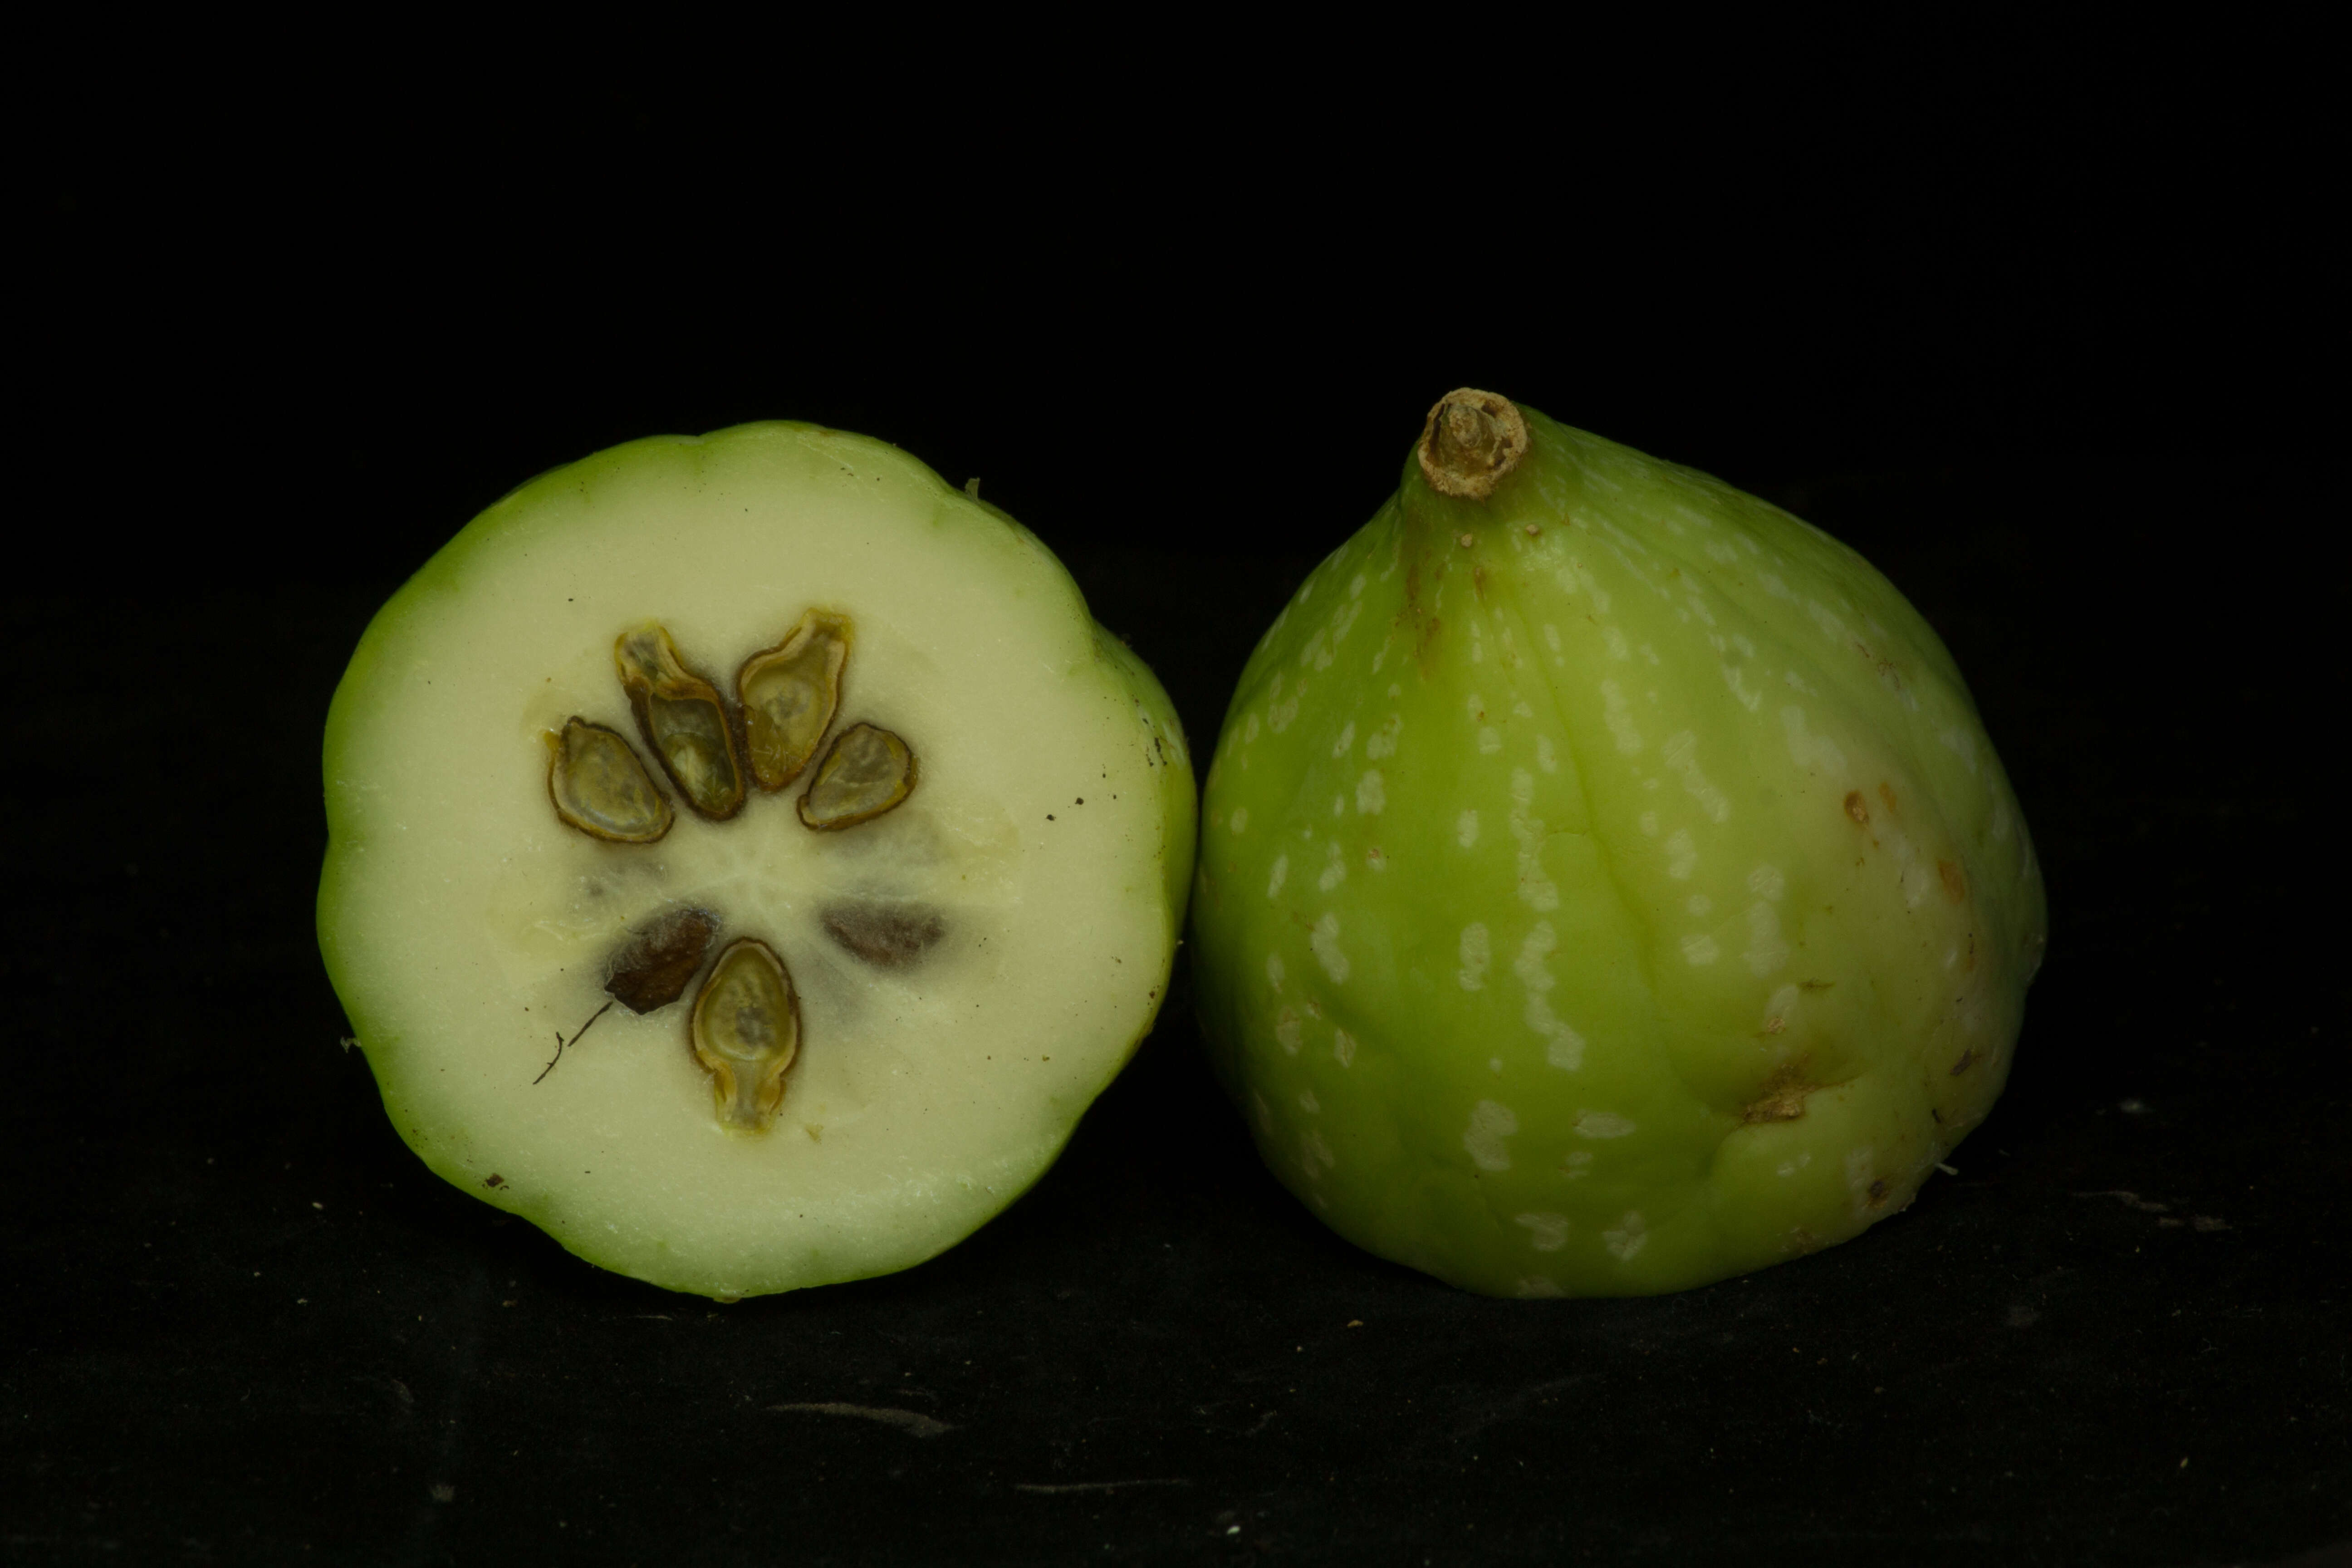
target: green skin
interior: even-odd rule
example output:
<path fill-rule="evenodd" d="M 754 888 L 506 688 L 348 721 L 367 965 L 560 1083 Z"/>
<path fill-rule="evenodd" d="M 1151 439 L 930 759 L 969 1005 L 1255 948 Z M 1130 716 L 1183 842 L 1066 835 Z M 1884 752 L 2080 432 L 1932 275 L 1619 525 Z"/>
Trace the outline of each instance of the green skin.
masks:
<path fill-rule="evenodd" d="M 1693 1287 L 1819 1249 L 1895 1213 L 1995 1101 L 2047 933 L 2043 889 L 2019 808 L 1949 653 L 1898 592 L 1854 552 L 1790 514 L 1715 480 L 1525 411 L 1530 449 L 1484 501 L 1439 495 L 1410 459 L 1399 494 L 1310 576 L 1256 649 L 1231 707 L 1207 782 L 1192 910 L 1198 1007 L 1213 1061 L 1276 1175 L 1333 1228 L 1365 1248 L 1476 1291 L 1519 1296 L 1644 1294 Z"/>

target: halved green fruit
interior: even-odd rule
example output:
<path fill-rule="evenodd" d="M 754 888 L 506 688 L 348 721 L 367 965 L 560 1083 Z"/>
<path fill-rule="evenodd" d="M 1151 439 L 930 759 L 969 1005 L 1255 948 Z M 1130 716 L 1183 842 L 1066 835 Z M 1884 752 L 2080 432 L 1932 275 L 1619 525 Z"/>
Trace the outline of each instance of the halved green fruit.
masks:
<path fill-rule="evenodd" d="M 528 483 L 470 524 L 376 616 L 333 699 L 324 752 L 331 839 L 318 904 L 320 948 L 399 1133 L 436 1172 L 600 1265 L 677 1289 L 730 1298 L 875 1275 L 919 1263 L 969 1234 L 1034 1182 L 1150 1027 L 1163 997 L 1191 875 L 1194 784 L 1175 713 L 1150 671 L 1093 621 L 1067 573 L 1027 531 L 884 443 L 808 426 L 766 424 L 618 447 Z"/>
<path fill-rule="evenodd" d="M 1694 1286 L 1840 1242 L 1900 1208 L 2000 1093 L 2046 932 L 2043 890 L 2018 806 L 1951 657 L 1910 605 L 1857 554 L 1786 512 L 1716 481 L 1466 389 L 1439 403 L 1396 498 L 1311 574 L 1258 647 L 1232 704 L 1208 778 L 1192 950 L 1204 1036 L 1272 1170 L 1334 1228 L 1372 1252 L 1497 1295 L 1635 1294 Z"/>

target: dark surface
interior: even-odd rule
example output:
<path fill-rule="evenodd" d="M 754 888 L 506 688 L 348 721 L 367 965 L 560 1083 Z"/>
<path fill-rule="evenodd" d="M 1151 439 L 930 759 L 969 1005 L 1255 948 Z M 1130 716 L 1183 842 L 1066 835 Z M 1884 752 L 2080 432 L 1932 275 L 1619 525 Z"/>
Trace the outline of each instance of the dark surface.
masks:
<path fill-rule="evenodd" d="M 53 308 L 27 326 L 47 403 L 31 426 L 50 521 L 6 590 L 16 717 L 5 805 L 19 830 L 0 973 L 8 1001 L 0 1558 L 25 1562 L 1207 1563 L 2270 1563 L 2352 1540 L 2352 1200 L 2340 900 L 2341 593 L 2305 529 L 2342 522 L 2286 361 L 2313 243 L 2266 121 L 2234 140 L 2159 112 L 2177 83 L 2125 69 L 2093 110 L 2021 71 L 1979 89 L 1958 66 L 1657 176 L 1637 224 L 1615 185 L 1525 218 L 1503 276 L 1541 309 L 1438 310 L 1464 276 L 1381 187 L 1220 190 L 1175 163 L 1054 227 L 975 174 L 938 200 L 1016 206 L 977 231 L 921 218 L 775 244 L 675 217 L 701 270 L 553 243 L 547 217 L 699 152 L 714 132 L 670 100 L 601 98 L 558 119 L 369 102 L 326 127 L 340 173 L 224 109 L 127 158 L 52 134 L 29 211 Z M 1923 609 L 1966 669 L 2043 855 L 2053 927 L 2006 1098 L 1906 1215 L 1802 1263 L 1660 1300 L 1507 1303 L 1467 1296 L 1351 1250 L 1275 1185 L 1206 1076 L 1181 975 L 1156 1033 L 1033 1193 L 961 1247 L 900 1277 L 717 1308 L 599 1272 L 430 1176 L 393 1135 L 316 956 L 309 911 L 324 837 L 315 760 L 328 695 L 373 607 L 471 512 L 530 473 L 631 435 L 811 416 L 893 439 L 1019 515 L 1066 556 L 1098 615 L 1160 672 L 1204 758 L 1242 661 L 1302 574 L 1378 505 L 1433 397 L 1465 381 L 1760 490 L 1858 545 Z M 169 231 L 217 264 L 175 290 L 138 240 Z M 450 188 L 454 144 L 513 181 Z"/>

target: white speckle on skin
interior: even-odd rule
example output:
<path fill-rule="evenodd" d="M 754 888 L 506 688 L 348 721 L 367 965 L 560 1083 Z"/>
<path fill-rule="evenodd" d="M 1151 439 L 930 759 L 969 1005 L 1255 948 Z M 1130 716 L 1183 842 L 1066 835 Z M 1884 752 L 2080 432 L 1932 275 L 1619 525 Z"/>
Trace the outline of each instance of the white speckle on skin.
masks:
<path fill-rule="evenodd" d="M 1316 1166 L 1319 1165 L 1327 1170 L 1336 1166 L 1336 1161 L 1327 1142 L 1318 1129 L 1309 1129 L 1301 1136 L 1302 1163 L 1310 1180 L 1317 1177 Z"/>
<path fill-rule="evenodd" d="M 1539 734 L 1537 738 L 1536 752 L 1538 767 L 1545 773 L 1557 773 L 1558 762 L 1553 743 L 1549 734 Z"/>
<path fill-rule="evenodd" d="M 1659 820 L 1657 813 L 1654 810 L 1643 812 L 1637 820 L 1641 831 L 1646 836 L 1654 837 L 1659 829 Z"/>
<path fill-rule="evenodd" d="M 1767 1002 L 1764 1032 L 1768 1035 L 1777 1035 L 1784 1030 L 1801 998 L 1801 989 L 1793 984 L 1784 984 L 1774 991 Z"/>
<path fill-rule="evenodd" d="M 1465 707 L 1468 719 L 1474 724 L 1481 722 L 1485 718 L 1486 705 L 1481 695 L 1475 692 L 1472 692 L 1466 695 Z"/>
<path fill-rule="evenodd" d="M 1579 1151 L 1569 1153 L 1563 1161 L 1561 1173 L 1565 1179 L 1575 1180 L 1590 1174 L 1594 1157 L 1591 1151 Z"/>
<path fill-rule="evenodd" d="M 1302 1035 L 1302 1026 L 1297 1012 L 1292 1008 L 1285 1006 L 1278 1015 L 1275 1029 L 1276 1038 L 1287 1055 L 1296 1056 L 1300 1048 Z"/>
<path fill-rule="evenodd" d="M 1604 644 L 1609 656 L 1614 660 L 1630 661 L 1632 655 L 1631 646 L 1622 629 L 1612 625 L 1603 628 Z"/>
<path fill-rule="evenodd" d="M 1328 894 L 1343 882 L 1347 875 L 1347 868 L 1343 857 L 1343 847 L 1336 838 L 1328 843 L 1328 863 L 1318 878 L 1318 888 Z"/>
<path fill-rule="evenodd" d="M 1336 914 L 1327 912 L 1319 920 L 1310 934 L 1310 948 L 1333 984 L 1344 983 L 1349 972 L 1349 961 L 1339 946 L 1339 924 Z"/>
<path fill-rule="evenodd" d="M 1258 1124 L 1263 1132 L 1271 1134 L 1275 1127 L 1275 1119 L 1270 1106 L 1262 1095 L 1254 1090 L 1252 1094 L 1253 1104 Z"/>
<path fill-rule="evenodd" d="M 1694 842 L 1687 829 L 1677 829 L 1665 842 L 1668 862 L 1667 868 L 1670 878 L 1686 881 L 1692 875 L 1699 859 Z"/>
<path fill-rule="evenodd" d="M 1310 1115 L 1318 1114 L 1320 1110 L 1319 1102 L 1310 1089 L 1301 1092 L 1297 1097 L 1297 1101 L 1302 1110 Z"/>
<path fill-rule="evenodd" d="M 1245 830 L 1249 817 L 1249 813 L 1247 807 L 1236 807 L 1231 815 L 1228 825 L 1231 832 L 1237 836 Z"/>
<path fill-rule="evenodd" d="M 1781 717 L 1791 759 L 1799 765 L 1836 777 L 1845 774 L 1847 763 L 1841 750 L 1827 737 L 1808 732 L 1806 717 L 1802 708 L 1793 706 L 1781 709 Z"/>
<path fill-rule="evenodd" d="M 1520 1278 L 1514 1285 L 1517 1299 L 1559 1299 L 1565 1297 L 1566 1292 L 1557 1281 L 1540 1276 Z"/>
<path fill-rule="evenodd" d="M 1503 1071 L 1504 1064 L 1503 1059 L 1499 1057 L 1490 1057 L 1487 1063 L 1490 1072 L 1498 1075 Z"/>
<path fill-rule="evenodd" d="M 1384 808 L 1386 802 L 1383 776 L 1379 769 L 1368 769 L 1359 780 L 1356 793 L 1357 809 L 1360 815 L 1379 815 Z"/>
<path fill-rule="evenodd" d="M 1377 846 L 1367 846 L 1364 856 L 1366 866 L 1375 871 L 1385 871 L 1388 863 L 1383 851 Z"/>
<path fill-rule="evenodd" d="M 1278 992 L 1283 988 L 1287 972 L 1279 953 L 1268 953 L 1265 963 L 1265 970 L 1270 985 Z"/>
<path fill-rule="evenodd" d="M 1604 721 L 1621 754 L 1634 755 L 1642 750 L 1643 742 L 1631 717 L 1628 704 L 1620 687 L 1614 680 L 1603 680 L 1599 685 L 1604 702 Z"/>
<path fill-rule="evenodd" d="M 1479 819 L 1477 811 L 1474 808 L 1468 808 L 1460 813 L 1456 824 L 1456 836 L 1459 846 L 1465 848 L 1475 846 L 1479 835 Z"/>
<path fill-rule="evenodd" d="M 1365 742 L 1365 754 L 1368 760 L 1378 761 L 1395 753 L 1402 722 L 1402 714 L 1392 713 L 1379 730 L 1367 736 Z"/>
<path fill-rule="evenodd" d="M 1247 718 L 1243 737 L 1244 745 L 1255 741 L 1260 732 L 1260 718 L 1254 710 Z"/>
<path fill-rule="evenodd" d="M 1710 912 L 1713 907 L 1711 898 L 1704 894 L 1695 894 L 1686 900 L 1686 910 L 1692 916 L 1703 916 Z"/>
<path fill-rule="evenodd" d="M 1628 1211 L 1617 1228 L 1603 1232 L 1603 1239 L 1608 1250 L 1621 1261 L 1629 1261 L 1642 1249 L 1647 1239 L 1645 1223 L 1639 1211 Z"/>
<path fill-rule="evenodd" d="M 1572 1072 L 1580 1069 L 1586 1042 L 1577 1030 L 1558 1017 L 1549 1003 L 1549 994 L 1557 984 L 1545 962 L 1557 945 L 1556 933 L 1549 921 L 1537 921 L 1523 942 L 1512 968 L 1527 990 L 1522 1017 L 1528 1026 L 1547 1041 L 1546 1060 L 1553 1068 Z"/>
<path fill-rule="evenodd" d="M 1494 1100 L 1481 1100 L 1473 1108 L 1462 1143 L 1477 1167 L 1489 1173 L 1508 1170 L 1511 1161 L 1503 1141 L 1519 1130 L 1516 1115 L 1507 1107 Z"/>
<path fill-rule="evenodd" d="M 1344 795 L 1335 795 L 1331 813 L 1334 817 L 1339 817 L 1345 815 L 1346 807 L 1346 800 Z"/>
<path fill-rule="evenodd" d="M 1549 649 L 1555 654 L 1561 652 L 1561 643 L 1557 628 L 1553 624 L 1546 623 L 1541 628 L 1541 634 Z"/>
<path fill-rule="evenodd" d="M 1480 728 L 1477 733 L 1476 745 L 1480 754 L 1494 754 L 1502 749 L 1502 740 L 1498 729 L 1489 726 Z"/>
<path fill-rule="evenodd" d="M 1363 573 L 1358 572 L 1350 581 L 1349 592 L 1351 598 L 1360 597 L 1366 587 L 1367 580 Z"/>
<path fill-rule="evenodd" d="M 1777 1168 L 1777 1174 L 1784 1177 L 1791 1175 L 1811 1163 L 1811 1155 L 1809 1151 L 1800 1153 L 1792 1159 L 1782 1162 Z"/>
<path fill-rule="evenodd" d="M 1486 973 L 1491 963 L 1491 946 L 1488 928 L 1482 922 L 1472 922 L 1463 928 L 1459 937 L 1458 951 L 1460 965 L 1457 971 L 1457 981 L 1464 991 L 1476 991 L 1483 988 Z"/>
<path fill-rule="evenodd" d="M 1331 754 L 1335 759 L 1343 756 L 1353 745 L 1356 731 L 1354 722 L 1351 721 L 1346 724 L 1333 746 Z"/>
<path fill-rule="evenodd" d="M 1558 886 L 1544 874 L 1540 856 L 1546 824 L 1529 813 L 1535 786 L 1533 775 L 1525 769 L 1515 769 L 1512 775 L 1511 791 L 1513 805 L 1509 819 L 1509 828 L 1517 845 L 1518 892 L 1522 901 L 1537 910 L 1548 910 L 1559 907 Z"/>
<path fill-rule="evenodd" d="M 1696 759 L 1697 738 L 1693 731 L 1684 731 L 1669 738 L 1662 748 L 1662 755 L 1669 767 L 1681 777 L 1686 791 L 1699 805 L 1712 821 L 1721 823 L 1728 819 L 1730 813 L 1728 799 L 1703 774 Z"/>
<path fill-rule="evenodd" d="M 1771 974 L 1784 967 L 1791 951 L 1780 931 L 1778 911 L 1771 903 L 1759 900 L 1750 904 L 1747 913 L 1750 939 L 1743 956 L 1751 972 L 1760 977 Z"/>
<path fill-rule="evenodd" d="M 1760 863 L 1751 870 L 1747 881 L 1749 890 L 1764 900 L 1776 902 L 1783 897 L 1786 886 L 1784 874 L 1777 868 L 1768 863 Z"/>
<path fill-rule="evenodd" d="M 1702 966 L 1713 963 L 1720 955 L 1719 945 L 1711 935 L 1699 933 L 1684 936 L 1681 940 L 1681 949 L 1687 963 L 1694 966 Z"/>
<path fill-rule="evenodd" d="M 1573 1131 L 1577 1136 L 1593 1140 L 1615 1139 L 1630 1135 L 1636 1131 L 1636 1124 L 1623 1116 L 1612 1112 L 1584 1110 L 1578 1112 L 1573 1124 Z"/>
<path fill-rule="evenodd" d="M 1747 686 L 1744 667 L 1725 662 L 1719 668 L 1729 689 L 1737 700 L 1749 711 L 1759 711 L 1763 694 Z"/>
<path fill-rule="evenodd" d="M 1270 900 L 1278 895 L 1286 879 L 1288 868 L 1287 854 L 1278 856 L 1272 868 L 1266 895 Z"/>
<path fill-rule="evenodd" d="M 1344 1030 L 1334 1029 L 1333 1056 L 1343 1068 L 1351 1067 L 1357 1051 L 1357 1041 Z"/>
<path fill-rule="evenodd" d="M 1529 1230 L 1532 1249 L 1542 1252 L 1559 1251 L 1565 1245 L 1570 1225 L 1566 1216 L 1552 1213 L 1524 1213 L 1514 1216 L 1514 1223 Z"/>
<path fill-rule="evenodd" d="M 1514 701 L 1512 710 L 1515 715 L 1530 721 L 1536 717 L 1534 709 L 1523 700 Z"/>

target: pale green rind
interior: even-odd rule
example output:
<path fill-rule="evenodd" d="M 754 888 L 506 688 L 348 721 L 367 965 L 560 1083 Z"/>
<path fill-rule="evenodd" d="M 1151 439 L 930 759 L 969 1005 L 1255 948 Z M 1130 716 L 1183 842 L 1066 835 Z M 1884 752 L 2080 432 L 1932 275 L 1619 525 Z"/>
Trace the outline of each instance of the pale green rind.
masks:
<path fill-rule="evenodd" d="M 2042 889 L 2021 815 L 1949 654 L 1899 594 L 1853 552 L 1767 502 L 1528 412 L 1531 453 L 1485 503 L 1436 497 L 1411 462 L 1399 497 L 1311 575 L 1250 661 L 1210 769 L 1192 916 L 1200 1012 L 1213 1058 L 1276 1174 L 1334 1227 L 1370 1251 L 1496 1294 L 1624 1294 L 1679 1289 L 1816 1249 L 1896 1211 L 1999 1094 L 2046 927 Z"/>
<path fill-rule="evenodd" d="M 331 838 L 318 902 L 320 949 L 401 1134 L 436 1173 L 492 1204 L 531 1219 L 584 1258 L 670 1288 L 727 1297 L 887 1273 L 938 1253 L 997 1213 L 1050 1165 L 1086 1107 L 1133 1051 L 1162 1002 L 1189 881 L 1194 792 L 1174 713 L 1148 671 L 1096 627 L 1067 573 L 1028 531 L 883 443 L 807 426 L 773 424 L 631 443 L 536 479 L 486 510 L 409 582 L 368 626 L 331 708 L 323 755 Z M 486 962 L 447 982 L 452 996 L 419 998 L 441 979 L 419 973 L 393 935 L 472 913 L 392 899 L 391 858 L 411 855 L 410 821 L 470 824 L 470 804 L 415 784 L 414 748 L 435 740 L 401 733 L 385 719 L 434 677 L 461 683 L 466 672 L 434 664 L 436 642 L 494 616 L 545 616 L 536 605 L 499 605 L 501 588 L 578 553 L 576 542 L 619 514 L 707 511 L 750 475 L 761 489 L 744 499 L 773 511 L 781 485 L 789 512 L 874 531 L 877 549 L 937 549 L 962 584 L 982 584 L 1022 645 L 1014 674 L 1039 724 L 1063 714 L 1109 748 L 1104 773 L 1135 803 L 1068 816 L 1063 843 L 1100 845 L 1101 900 L 1126 910 L 1135 936 L 1113 984 L 1075 983 L 1063 1018 L 1045 1018 L 1032 998 L 1022 1026 L 1062 1058 L 996 1093 L 996 1141 L 953 1168 L 929 1168 L 919 1146 L 853 1191 L 825 1194 L 825 1213 L 780 1216 L 770 1236 L 754 1215 L 733 1235 L 680 1244 L 656 1218 L 624 1227 L 602 1221 L 642 1205 L 637 1195 L 582 1181 L 512 1179 L 536 1154 L 513 1116 L 544 1119 L 550 1090 L 505 1105 L 446 1084 L 480 1065 L 447 1058 L 449 1027 L 429 1020 L 512 1002 Z M 490 773 L 448 780 L 450 793 L 490 788 L 527 799 L 533 785 L 520 692 L 511 715 L 520 770 L 492 723 Z M 663 1054 L 662 1071 L 680 1072 L 661 1036 L 618 1014 L 598 1026 L 603 1057 L 563 1067 L 576 1079 L 648 1047 Z M 597 560 L 577 562 L 583 600 L 614 589 Z M 726 834 L 741 826 L 697 824 L 682 816 L 664 855 L 693 832 Z M 576 858 L 579 844 L 538 823 L 530 805 L 520 818 Z M 610 630 L 589 636 L 572 664 L 593 668 Z M 503 711 L 494 692 L 467 694 L 486 712 Z M 710 564 L 719 574 L 762 564 L 730 559 Z M 776 604 L 775 632 L 801 607 Z M 482 857 L 517 847 L 490 842 L 467 850 Z M 858 701 L 859 666 L 853 660 L 849 704 Z"/>

